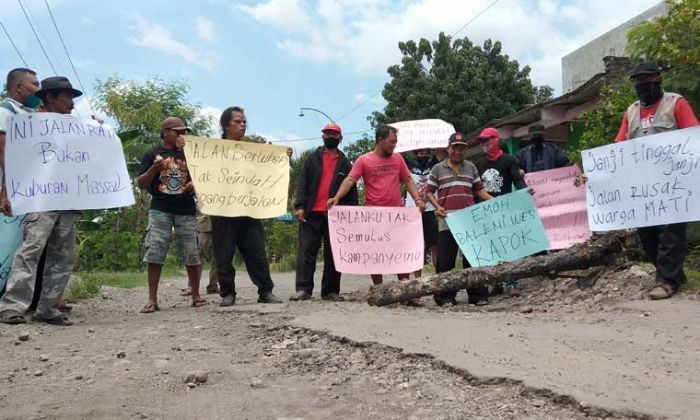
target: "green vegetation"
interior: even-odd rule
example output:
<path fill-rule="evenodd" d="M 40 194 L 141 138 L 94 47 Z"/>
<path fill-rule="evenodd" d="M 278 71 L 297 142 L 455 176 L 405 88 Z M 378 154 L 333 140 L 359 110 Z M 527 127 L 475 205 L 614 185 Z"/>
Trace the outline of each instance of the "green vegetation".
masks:
<path fill-rule="evenodd" d="M 98 293 L 101 286 L 105 286 L 123 288 L 130 288 L 143 286 L 147 286 L 147 277 L 145 272 L 141 271 L 94 271 L 76 273 L 77 280 L 72 280 L 65 294 L 66 299 L 71 300 L 76 300 L 85 299 L 93 297 Z M 176 269 L 166 266 L 163 272 L 163 276 L 171 276 L 179 273 Z"/>

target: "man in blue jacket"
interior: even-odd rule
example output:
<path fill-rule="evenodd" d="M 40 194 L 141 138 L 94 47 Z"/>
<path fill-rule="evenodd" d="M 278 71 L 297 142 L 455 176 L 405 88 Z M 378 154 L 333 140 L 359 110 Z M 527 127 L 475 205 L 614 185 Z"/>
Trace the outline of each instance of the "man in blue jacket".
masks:
<path fill-rule="evenodd" d="M 341 274 L 335 270 L 329 237 L 327 211 L 327 202 L 329 198 L 334 197 L 340 185 L 349 173 L 352 166 L 349 160 L 338 147 L 342 139 L 342 130 L 338 124 L 329 123 L 322 130 L 323 146 L 316 149 L 305 161 L 300 175 L 298 191 L 295 202 L 295 216 L 300 223 L 298 241 L 296 269 L 296 293 L 289 299 L 293 301 L 307 300 L 311 298 L 314 285 L 313 278 L 316 266 L 316 260 L 322 239 L 324 246 L 324 268 L 321 287 L 321 297 L 325 300 L 340 301 L 345 300 L 339 295 Z M 357 189 L 353 187 L 351 191 L 340 201 L 340 205 L 358 205 Z"/>

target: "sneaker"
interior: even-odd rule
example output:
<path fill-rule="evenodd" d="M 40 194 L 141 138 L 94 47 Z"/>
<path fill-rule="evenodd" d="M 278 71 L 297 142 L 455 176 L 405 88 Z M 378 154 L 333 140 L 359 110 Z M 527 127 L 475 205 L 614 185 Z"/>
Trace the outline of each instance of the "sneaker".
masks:
<path fill-rule="evenodd" d="M 311 298 L 311 294 L 305 291 L 301 290 L 300 290 L 290 297 L 289 301 L 301 301 L 310 300 Z"/>
<path fill-rule="evenodd" d="M 648 297 L 653 300 L 658 300 L 667 299 L 671 297 L 676 291 L 669 285 L 665 283 L 659 283 L 649 292 Z"/>
<path fill-rule="evenodd" d="M 222 297 L 222 299 L 219 306 L 224 307 L 233 306 L 235 303 L 236 298 L 235 294 L 231 294 L 226 296 Z"/>
<path fill-rule="evenodd" d="M 277 304 L 279 303 L 283 303 L 283 301 L 275 296 L 271 291 L 267 293 L 260 296 L 259 297 L 257 302 L 260 303 L 273 303 Z"/>
<path fill-rule="evenodd" d="M 322 300 L 338 302 L 342 302 L 345 301 L 345 298 L 341 296 L 337 293 L 330 293 L 322 297 Z"/>

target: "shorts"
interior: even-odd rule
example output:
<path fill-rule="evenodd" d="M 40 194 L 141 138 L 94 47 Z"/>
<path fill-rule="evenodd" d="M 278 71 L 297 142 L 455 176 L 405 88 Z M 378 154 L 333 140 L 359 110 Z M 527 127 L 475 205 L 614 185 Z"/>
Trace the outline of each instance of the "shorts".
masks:
<path fill-rule="evenodd" d="M 424 240 L 424 245 L 426 249 L 432 247 L 437 246 L 438 228 L 435 211 L 424 211 L 422 214 L 423 236 Z"/>
<path fill-rule="evenodd" d="M 165 262 L 172 234 L 173 228 L 178 239 L 181 256 L 186 266 L 196 266 L 201 265 L 196 215 L 184 215 L 174 214 L 157 210 L 149 210 L 149 223 L 144 240 L 144 256 L 143 261 L 150 264 L 163 265 Z"/>

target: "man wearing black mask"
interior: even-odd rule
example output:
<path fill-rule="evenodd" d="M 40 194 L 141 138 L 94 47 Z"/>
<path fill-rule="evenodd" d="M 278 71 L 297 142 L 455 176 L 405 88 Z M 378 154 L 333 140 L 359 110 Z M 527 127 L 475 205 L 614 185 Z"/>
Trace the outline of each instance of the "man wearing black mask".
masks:
<path fill-rule="evenodd" d="M 531 142 L 517 153 L 518 164 L 524 173 L 528 173 L 557 168 L 564 167 L 570 165 L 570 161 L 559 146 L 551 142 L 545 141 L 544 135 L 545 131 L 545 127 L 541 124 L 533 124 L 528 129 Z"/>
<path fill-rule="evenodd" d="M 655 63 L 641 62 L 633 70 L 630 77 L 635 87 L 639 100 L 629 106 L 624 115 L 621 126 L 615 141 L 618 142 L 673 130 L 686 128 L 700 125 L 688 102 L 678 94 L 666 92 L 661 87 L 661 70 Z M 683 265 L 686 254 L 686 223 L 675 224 L 638 228 L 639 237 L 645 252 L 655 265 L 657 286 L 648 294 L 652 300 L 670 298 L 686 280 L 683 270 Z"/>
<path fill-rule="evenodd" d="M 328 199 L 334 197 L 340 185 L 349 173 L 352 166 L 349 160 L 338 147 L 342 139 L 342 130 L 338 124 L 329 123 L 322 130 L 323 147 L 318 148 L 308 156 L 301 171 L 295 205 L 295 216 L 300 223 L 298 241 L 296 269 L 296 293 L 290 298 L 293 302 L 311 299 L 314 283 L 313 278 L 316 266 L 316 260 L 322 239 L 324 247 L 324 269 L 321 283 L 321 296 L 323 300 L 340 301 L 345 300 L 339 295 L 341 274 L 335 270 L 328 230 L 327 205 Z M 340 201 L 340 205 L 358 205 L 357 189 L 353 186 L 350 192 Z"/>

